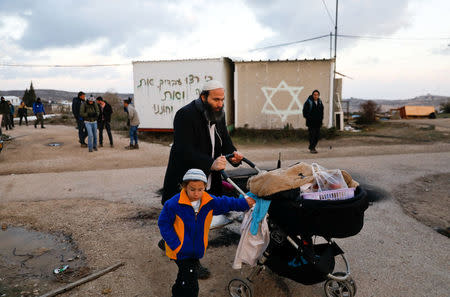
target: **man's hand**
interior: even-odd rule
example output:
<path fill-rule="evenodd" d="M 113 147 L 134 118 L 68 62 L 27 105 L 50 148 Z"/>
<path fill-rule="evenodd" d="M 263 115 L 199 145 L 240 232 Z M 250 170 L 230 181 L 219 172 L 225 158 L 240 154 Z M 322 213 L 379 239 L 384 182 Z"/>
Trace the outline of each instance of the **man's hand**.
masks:
<path fill-rule="evenodd" d="M 231 158 L 230 157 L 230 161 L 234 164 L 239 164 L 241 162 L 244 157 L 240 152 L 236 151 L 232 153 L 235 155 Z"/>
<path fill-rule="evenodd" d="M 224 170 L 226 166 L 226 161 L 227 163 L 225 156 L 220 156 L 216 159 L 215 159 L 211 167 L 212 172 L 213 171 L 217 171 Z"/>
<path fill-rule="evenodd" d="M 245 198 L 250 208 L 252 208 L 256 203 L 256 201 L 252 198 L 246 195 Z"/>

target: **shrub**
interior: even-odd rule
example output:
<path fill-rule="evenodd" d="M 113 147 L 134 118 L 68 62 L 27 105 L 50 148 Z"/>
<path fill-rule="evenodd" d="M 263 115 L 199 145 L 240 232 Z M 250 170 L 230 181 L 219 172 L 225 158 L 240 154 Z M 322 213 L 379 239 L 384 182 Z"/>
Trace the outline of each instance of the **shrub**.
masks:
<path fill-rule="evenodd" d="M 444 113 L 450 113 L 450 101 L 448 101 L 444 103 L 441 103 L 440 108 L 440 110 Z"/>
<path fill-rule="evenodd" d="M 376 122 L 377 121 L 376 116 L 376 114 L 380 112 L 380 106 L 377 105 L 374 101 L 370 100 L 360 105 L 361 112 L 361 116 L 357 119 L 357 123 L 360 124 L 372 124 Z"/>

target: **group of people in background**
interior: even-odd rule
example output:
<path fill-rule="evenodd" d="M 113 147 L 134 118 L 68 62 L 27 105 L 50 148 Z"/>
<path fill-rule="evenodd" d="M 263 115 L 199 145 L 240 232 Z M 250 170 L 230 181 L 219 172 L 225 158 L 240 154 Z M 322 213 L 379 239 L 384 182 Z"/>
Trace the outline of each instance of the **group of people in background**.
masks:
<path fill-rule="evenodd" d="M 110 145 L 112 148 L 114 146 L 112 133 L 111 132 L 111 117 L 113 113 L 112 106 L 100 96 L 96 98 L 91 95 L 87 100 L 84 92 L 80 91 L 77 96 L 72 100 L 72 112 L 77 123 L 78 135 L 80 146 L 88 148 L 89 152 L 98 151 L 98 146 L 103 147 L 103 130 L 105 129 L 107 133 Z M 140 123 L 138 115 L 131 103 L 131 98 L 124 100 L 124 109 L 128 116 L 128 121 L 130 140 L 130 145 L 124 148 L 129 149 L 139 149 L 138 145 L 137 130 Z M 97 139 L 97 129 L 99 134 Z M 88 141 L 86 142 L 86 137 Z"/>
<path fill-rule="evenodd" d="M 36 118 L 34 125 L 35 129 L 39 123 L 41 128 L 45 128 L 44 123 L 44 119 L 45 111 L 44 106 L 39 96 L 34 103 L 32 108 L 27 107 L 24 101 L 21 101 L 17 111 L 17 114 L 19 118 L 19 125 L 22 126 L 22 121 L 24 118 L 26 126 L 28 126 L 28 120 L 27 116 L 28 114 L 28 110 L 32 110 Z M 13 104 L 2 96 L 0 102 L 0 113 L 2 116 L 1 126 L 7 130 L 11 130 L 15 127 L 14 122 L 15 109 Z"/>

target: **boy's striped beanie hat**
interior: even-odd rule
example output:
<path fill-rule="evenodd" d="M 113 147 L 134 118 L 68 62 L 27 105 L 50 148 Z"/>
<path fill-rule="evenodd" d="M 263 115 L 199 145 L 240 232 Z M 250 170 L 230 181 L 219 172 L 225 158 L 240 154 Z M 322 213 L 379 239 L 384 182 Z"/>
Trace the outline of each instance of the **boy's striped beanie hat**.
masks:
<path fill-rule="evenodd" d="M 193 168 L 195 169 L 189 169 L 186 173 L 183 178 L 183 181 L 202 181 L 205 183 L 207 183 L 207 179 L 205 174 L 202 170 Z"/>

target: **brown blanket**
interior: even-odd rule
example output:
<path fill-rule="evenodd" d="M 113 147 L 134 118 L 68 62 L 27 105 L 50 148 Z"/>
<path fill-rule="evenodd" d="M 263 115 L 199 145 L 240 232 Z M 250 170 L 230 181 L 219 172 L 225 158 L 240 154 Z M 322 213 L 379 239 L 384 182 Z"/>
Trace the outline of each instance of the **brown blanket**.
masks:
<path fill-rule="evenodd" d="M 314 183 L 315 181 L 312 171 L 311 165 L 303 162 L 284 169 L 277 169 L 272 171 L 261 173 L 248 179 L 247 187 L 251 192 L 260 197 L 268 196 L 279 192 L 296 188 L 308 183 Z M 348 172 L 341 170 L 344 179 L 348 187 L 355 187 L 359 185 L 351 176 Z"/>

